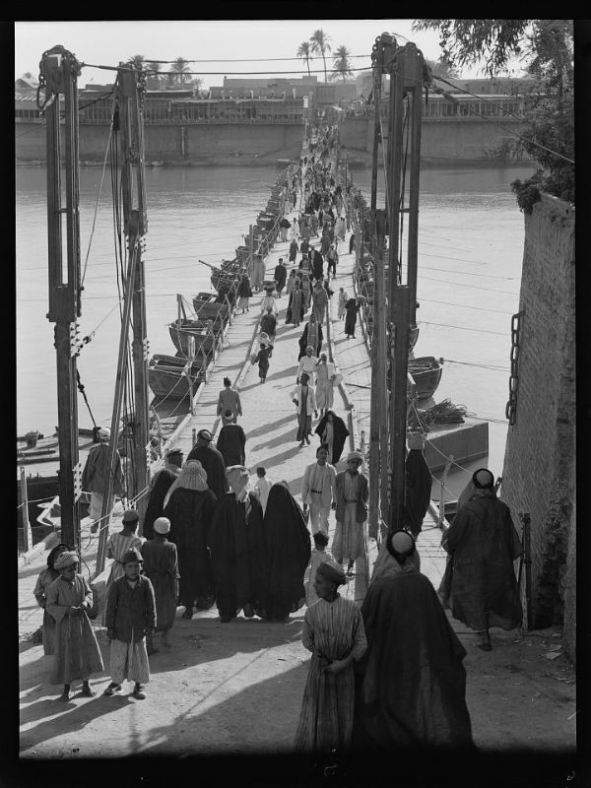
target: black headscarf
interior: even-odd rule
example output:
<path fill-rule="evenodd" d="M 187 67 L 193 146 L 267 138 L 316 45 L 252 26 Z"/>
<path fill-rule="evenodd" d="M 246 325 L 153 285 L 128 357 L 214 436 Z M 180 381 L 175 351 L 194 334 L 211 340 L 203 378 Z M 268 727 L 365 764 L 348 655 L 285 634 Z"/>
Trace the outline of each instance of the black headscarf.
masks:
<path fill-rule="evenodd" d="M 333 410 L 328 410 L 316 427 L 315 432 L 319 437 L 322 445 L 323 440 L 322 437 L 328 418 L 328 414 L 332 414 L 333 418 L 333 448 L 331 461 L 333 465 L 340 459 L 346 439 L 349 434 L 349 432 L 343 420 L 335 414 Z"/>
<path fill-rule="evenodd" d="M 302 511 L 287 487 L 282 483 L 275 483 L 270 490 L 264 517 L 263 526 L 268 569 L 266 598 L 264 607 L 268 618 L 282 619 L 299 608 L 304 603 L 305 595 L 303 577 L 311 555 L 311 545 L 310 534 L 306 525 Z"/>

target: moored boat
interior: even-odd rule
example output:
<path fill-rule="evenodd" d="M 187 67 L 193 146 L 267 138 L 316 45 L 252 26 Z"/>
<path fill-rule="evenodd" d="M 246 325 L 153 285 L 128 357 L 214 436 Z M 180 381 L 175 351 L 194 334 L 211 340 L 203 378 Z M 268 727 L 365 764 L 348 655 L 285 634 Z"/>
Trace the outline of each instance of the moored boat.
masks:
<path fill-rule="evenodd" d="M 169 324 L 169 333 L 173 343 L 178 352 L 187 358 L 189 354 L 189 338 L 194 337 L 194 345 L 195 357 L 210 353 L 213 349 L 218 335 L 221 331 L 214 331 L 213 325 L 213 321 L 182 319 L 177 319 Z"/>
<path fill-rule="evenodd" d="M 169 356 L 157 354 L 150 359 L 148 370 L 148 384 L 153 393 L 157 397 L 179 400 L 194 395 L 204 376 L 204 367 L 202 361 L 195 361 L 189 367 L 185 360 L 179 356 Z"/>
<path fill-rule="evenodd" d="M 416 385 L 416 393 L 417 399 L 427 399 L 433 395 L 439 384 L 442 373 L 442 359 L 437 359 L 431 356 L 408 359 L 408 371 L 412 376 Z"/>

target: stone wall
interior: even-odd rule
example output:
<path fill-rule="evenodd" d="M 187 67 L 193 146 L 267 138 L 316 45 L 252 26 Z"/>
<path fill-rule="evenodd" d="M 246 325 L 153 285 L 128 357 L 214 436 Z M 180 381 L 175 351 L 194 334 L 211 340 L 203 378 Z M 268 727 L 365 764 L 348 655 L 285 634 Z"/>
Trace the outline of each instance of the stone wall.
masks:
<path fill-rule="evenodd" d="M 156 161 L 170 163 L 206 164 L 251 163 L 278 158 L 295 158 L 299 156 L 303 137 L 302 123 L 256 123 L 250 124 L 212 123 L 179 125 L 150 123 L 145 126 L 144 136 L 146 163 Z M 424 119 L 422 125 L 421 158 L 424 164 L 449 164 L 457 161 L 472 162 L 497 161 L 491 153 L 508 137 L 508 132 L 493 121 L 441 120 Z M 343 153 L 359 164 L 370 166 L 373 141 L 373 118 L 345 118 L 340 134 Z M 25 121 L 17 123 L 15 129 L 17 161 L 45 161 L 45 125 Z M 103 162 L 108 133 L 108 125 L 80 124 L 80 162 Z"/>
<path fill-rule="evenodd" d="M 254 124 L 208 124 L 194 125 L 150 124 L 145 126 L 144 133 L 145 160 L 147 164 L 158 162 L 174 164 L 233 164 L 272 163 L 278 158 L 297 158 L 300 154 L 303 136 L 303 127 L 301 123 L 287 124 L 258 123 Z M 21 162 L 46 161 L 46 130 L 44 125 L 31 123 L 18 123 L 16 127 L 15 137 L 16 159 Z M 103 163 L 108 137 L 108 125 L 81 124 L 79 136 L 80 163 Z"/>
<path fill-rule="evenodd" d="M 544 194 L 542 200 L 534 205 L 531 215 L 525 215 L 525 240 L 519 311 L 523 312 L 519 343 L 516 423 L 508 428 L 503 471 L 502 497 L 510 507 L 519 532 L 519 512 L 529 512 L 531 519 L 531 598 L 532 612 L 530 628 L 541 628 L 564 622 L 566 645 L 571 644 L 574 660 L 574 609 L 573 605 L 575 548 L 574 529 L 575 499 L 575 319 L 574 209 L 571 205 Z"/>
<path fill-rule="evenodd" d="M 520 121 L 503 119 L 502 126 L 493 120 L 453 119 L 438 120 L 424 117 L 421 126 L 421 161 L 425 164 L 445 164 L 460 161 L 468 163 L 473 162 L 493 162 L 498 160 L 495 153 L 502 144 L 512 138 L 508 129 L 519 131 Z M 352 117 L 344 119 L 339 138 L 343 150 L 352 160 L 356 159 L 371 167 L 370 159 L 373 148 L 373 119 Z M 379 152 L 380 162 L 382 154 L 380 146 Z"/>

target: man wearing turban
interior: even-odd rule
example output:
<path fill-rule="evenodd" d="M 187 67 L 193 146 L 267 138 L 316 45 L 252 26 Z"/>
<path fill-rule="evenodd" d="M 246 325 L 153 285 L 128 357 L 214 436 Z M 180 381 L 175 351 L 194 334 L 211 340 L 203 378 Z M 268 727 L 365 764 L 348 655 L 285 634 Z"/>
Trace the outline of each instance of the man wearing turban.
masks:
<path fill-rule="evenodd" d="M 179 593 L 179 574 L 177 546 L 167 539 L 171 529 L 171 520 L 166 517 L 159 517 L 153 522 L 154 538 L 142 545 L 141 552 L 144 563 L 144 573 L 151 581 L 154 589 L 156 608 L 156 632 L 161 633 L 161 642 L 166 648 L 171 647 L 167 635 L 174 624 Z M 159 650 L 153 646 L 151 632 L 147 639 L 148 654 Z"/>
<path fill-rule="evenodd" d="M 90 674 L 103 672 L 104 666 L 99 646 L 86 611 L 93 606 L 93 592 L 85 578 L 77 572 L 79 561 L 77 552 L 67 550 L 59 554 L 53 566 L 61 575 L 48 586 L 46 593 L 46 611 L 56 621 L 55 636 L 55 658 L 50 680 L 52 684 L 64 684 L 61 700 L 65 702 L 69 701 L 71 683 L 75 680 L 82 680 L 82 696 L 91 697 L 97 694 L 89 687 Z"/>
<path fill-rule="evenodd" d="M 213 491 L 217 499 L 220 500 L 228 489 L 223 456 L 219 450 L 213 446 L 213 437 L 211 432 L 207 429 L 201 429 L 197 434 L 197 441 L 187 456 L 187 461 L 193 460 L 197 460 L 201 463 L 207 475 L 207 482 L 209 489 Z"/>
<path fill-rule="evenodd" d="M 353 748 L 386 753 L 433 748 L 473 749 L 470 718 L 465 701 L 466 674 L 462 662 L 466 652 L 452 628 L 429 579 L 421 574 L 414 539 L 409 531 L 399 530 L 387 535 L 386 553 L 376 567 L 361 608 L 367 639 L 367 650 L 359 663 L 352 742 Z"/>
<path fill-rule="evenodd" d="M 368 480 L 359 470 L 363 462 L 363 455 L 358 451 L 351 451 L 347 457 L 347 470 L 336 474 L 336 519 L 337 523 L 332 546 L 332 553 L 337 562 L 341 564 L 344 558 L 348 559 L 347 573 L 352 575 L 355 560 L 364 556 L 366 548 L 366 529 L 365 522 L 367 518 Z"/>
<path fill-rule="evenodd" d="M 94 521 L 99 521 L 102 515 L 103 499 L 111 469 L 109 442 L 111 434 L 109 428 L 101 427 L 96 432 L 98 442 L 90 448 L 82 475 L 82 489 L 90 493 L 90 500 L 89 517 Z M 124 482 L 120 454 L 116 449 L 113 482 L 113 495 L 122 496 Z M 96 532 L 99 524 L 95 522 L 91 527 L 91 532 Z M 112 500 L 106 512 L 110 514 L 112 507 Z"/>
<path fill-rule="evenodd" d="M 246 617 L 252 617 L 255 613 L 262 616 L 267 580 L 262 508 L 257 496 L 248 490 L 249 471 L 241 465 L 227 467 L 226 473 L 230 489 L 218 503 L 212 522 L 209 539 L 213 569 L 216 601 L 222 623 L 227 623 L 237 616 L 242 608 Z"/>

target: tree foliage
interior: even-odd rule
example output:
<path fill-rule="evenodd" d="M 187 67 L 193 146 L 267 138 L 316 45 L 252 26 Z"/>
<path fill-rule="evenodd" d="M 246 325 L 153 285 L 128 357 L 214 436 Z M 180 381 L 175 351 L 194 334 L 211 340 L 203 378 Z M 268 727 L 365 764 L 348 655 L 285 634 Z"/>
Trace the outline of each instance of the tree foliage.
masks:
<path fill-rule="evenodd" d="M 524 123 L 516 146 L 527 152 L 540 166 L 533 177 L 524 183 L 516 182 L 512 185 L 521 207 L 531 205 L 536 192 L 543 191 L 574 203 L 574 65 L 572 20 L 541 20 L 519 19 L 508 20 L 480 19 L 461 19 L 457 20 L 414 20 L 413 30 L 439 30 L 442 60 L 453 68 L 482 64 L 486 74 L 492 77 L 507 69 L 510 58 L 518 56 L 527 74 L 535 79 L 534 88 L 526 98 Z M 524 193 L 520 202 L 520 190 Z"/>
<path fill-rule="evenodd" d="M 349 77 L 353 76 L 352 68 L 350 60 L 350 52 L 346 47 L 342 45 L 335 50 L 333 57 L 333 69 L 329 79 L 334 80 L 341 79 L 344 81 Z"/>
<path fill-rule="evenodd" d="M 303 41 L 300 45 L 297 51 L 296 56 L 302 59 L 305 63 L 308 71 L 308 75 L 310 76 L 310 61 L 311 51 L 310 46 L 311 46 L 309 41 Z"/>
<path fill-rule="evenodd" d="M 324 68 L 325 82 L 327 82 L 326 54 L 330 54 L 331 50 L 330 39 L 322 29 L 316 29 L 310 39 L 310 49 L 312 53 L 321 55 L 323 60 Z"/>
<path fill-rule="evenodd" d="M 169 78 L 172 84 L 182 85 L 191 81 L 191 76 L 187 73 L 189 70 L 189 63 L 180 56 L 171 66 L 169 72 L 170 77 Z"/>

